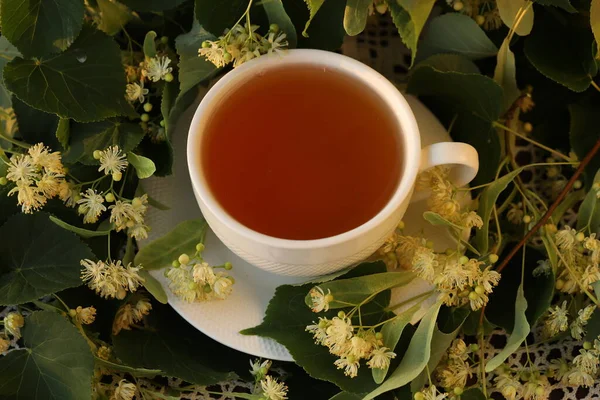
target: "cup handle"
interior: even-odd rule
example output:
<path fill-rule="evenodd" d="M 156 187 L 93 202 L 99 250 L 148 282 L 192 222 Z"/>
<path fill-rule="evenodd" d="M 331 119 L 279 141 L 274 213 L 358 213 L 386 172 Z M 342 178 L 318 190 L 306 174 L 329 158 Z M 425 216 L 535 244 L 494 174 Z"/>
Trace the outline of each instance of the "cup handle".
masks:
<path fill-rule="evenodd" d="M 433 167 L 441 165 L 449 165 L 451 168 L 449 178 L 451 182 L 458 187 L 464 186 L 473 180 L 478 172 L 479 164 L 478 154 L 475 148 L 469 144 L 457 142 L 441 142 L 427 146 L 421 150 L 421 162 L 419 172 L 422 172 Z M 411 202 L 422 200 L 430 196 L 428 191 L 414 192 Z"/>

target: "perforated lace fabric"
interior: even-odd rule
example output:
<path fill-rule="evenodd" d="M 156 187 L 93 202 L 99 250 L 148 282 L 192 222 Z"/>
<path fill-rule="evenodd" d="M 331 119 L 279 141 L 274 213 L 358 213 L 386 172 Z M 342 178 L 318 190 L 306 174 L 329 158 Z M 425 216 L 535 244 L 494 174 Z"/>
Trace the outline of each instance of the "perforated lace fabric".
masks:
<path fill-rule="evenodd" d="M 356 37 L 348 37 L 342 48 L 343 54 L 350 56 L 372 67 L 394 83 L 401 84 L 407 80 L 411 57 L 410 52 L 403 44 L 396 28 L 388 15 L 371 17 L 364 33 Z M 534 366 L 546 371 L 552 359 L 561 358 L 570 363 L 579 352 L 583 342 L 568 339 L 557 342 L 543 343 L 529 348 L 530 353 L 529 358 Z M 546 168 L 533 168 L 523 175 L 524 185 L 533 190 L 548 202 L 552 202 L 553 198 L 560 190 L 560 184 L 552 185 L 557 179 L 548 180 Z M 553 382 L 550 400 L 600 399 L 600 382 L 592 388 L 578 388 Z M 543 162 L 550 154 L 522 140 L 517 140 L 514 150 L 516 159 L 525 163 L 536 162 Z M 505 344 L 508 336 L 503 330 L 495 330 L 490 347 L 484 353 L 487 361 L 499 353 Z M 528 366 L 527 352 L 523 346 L 505 361 L 514 370 L 525 370 Z M 576 226 L 577 206 L 564 213 L 559 225 Z M 503 399 L 501 394 L 493 390 L 493 375 L 488 373 L 488 394 L 497 399 Z M 529 343 L 536 343 L 543 340 L 539 332 L 534 332 Z M 542 246 L 541 240 L 537 239 L 532 244 Z"/>

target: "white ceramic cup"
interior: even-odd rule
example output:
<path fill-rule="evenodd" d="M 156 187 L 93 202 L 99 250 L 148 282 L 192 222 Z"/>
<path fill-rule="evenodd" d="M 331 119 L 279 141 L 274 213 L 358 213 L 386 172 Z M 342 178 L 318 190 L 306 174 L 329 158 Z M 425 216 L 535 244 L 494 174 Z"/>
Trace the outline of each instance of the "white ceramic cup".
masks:
<path fill-rule="evenodd" d="M 187 145 L 187 155 L 189 171 L 194 192 L 203 215 L 214 232 L 227 247 L 243 259 L 259 268 L 282 275 L 311 277 L 335 272 L 365 259 L 378 249 L 392 233 L 402 218 L 410 201 L 418 173 L 434 166 L 448 164 L 452 166 L 451 178 L 457 186 L 465 185 L 474 178 L 478 170 L 478 156 L 476 150 L 468 144 L 452 142 L 436 143 L 421 150 L 420 135 L 415 118 L 406 100 L 393 84 L 373 69 L 351 58 L 331 52 L 317 50 L 300 49 L 288 51 L 284 56 L 264 56 L 248 62 L 226 74 L 207 93 L 196 110 L 190 127 Z M 201 166 L 201 148 L 203 144 L 203 135 L 210 116 L 223 99 L 231 95 L 242 83 L 274 68 L 285 66 L 317 66 L 344 74 L 367 86 L 382 99 L 394 116 L 397 126 L 396 133 L 401 141 L 403 168 L 395 192 L 384 208 L 374 217 L 355 229 L 330 237 L 313 240 L 290 240 L 268 236 L 248 228 L 235 220 L 221 207 L 211 192 Z"/>

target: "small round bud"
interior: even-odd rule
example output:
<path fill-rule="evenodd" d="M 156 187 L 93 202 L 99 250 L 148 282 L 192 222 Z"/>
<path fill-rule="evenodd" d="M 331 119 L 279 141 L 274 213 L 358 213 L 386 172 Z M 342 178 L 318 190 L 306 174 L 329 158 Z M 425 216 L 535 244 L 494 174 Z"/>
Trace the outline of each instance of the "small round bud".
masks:
<path fill-rule="evenodd" d="M 324 298 L 325 302 L 328 303 L 332 302 L 334 299 L 333 295 L 329 294 L 327 294 Z"/>
<path fill-rule="evenodd" d="M 210 285 L 206 285 L 203 287 L 203 291 L 206 293 L 210 293 L 212 290 L 212 289 Z"/>
<path fill-rule="evenodd" d="M 416 392 L 414 396 L 414 400 L 424 400 L 425 398 L 424 394 L 420 392 Z"/>
<path fill-rule="evenodd" d="M 173 266 L 171 267 L 177 268 L 181 265 L 180 264 L 178 260 L 173 260 L 171 265 Z"/>
<path fill-rule="evenodd" d="M 76 314 L 76 310 L 72 309 L 69 309 L 68 313 L 70 317 L 75 317 L 77 313 Z"/>
<path fill-rule="evenodd" d="M 529 381 L 531 378 L 531 373 L 528 371 L 523 371 L 520 375 L 521 380 L 525 381 Z"/>
<path fill-rule="evenodd" d="M 119 289 L 118 290 L 116 296 L 117 299 L 122 300 L 124 299 L 127 293 L 125 289 L 121 288 Z"/>
<path fill-rule="evenodd" d="M 375 335 L 376 339 L 381 340 L 383 339 L 383 334 L 381 332 L 377 332 Z"/>
<path fill-rule="evenodd" d="M 202 251 L 205 249 L 205 245 L 204 247 L 203 243 L 198 243 L 195 248 L 198 253 L 204 252 Z"/>
<path fill-rule="evenodd" d="M 558 232 L 556 231 L 558 230 L 556 225 L 554 224 L 546 224 L 544 227 L 546 233 L 551 234 Z"/>
<path fill-rule="evenodd" d="M 178 257 L 178 259 L 179 263 L 184 264 L 188 264 L 190 261 L 190 259 L 188 255 L 184 253 Z"/>
<path fill-rule="evenodd" d="M 165 127 L 166 123 L 164 119 L 162 120 L 161 120 L 159 124 L 160 124 L 161 127 Z"/>
<path fill-rule="evenodd" d="M 523 130 L 527 133 L 529 133 L 533 131 L 533 125 L 529 122 L 525 122 L 523 125 Z"/>
<path fill-rule="evenodd" d="M 468 257 L 463 255 L 459 259 L 459 263 L 462 264 L 466 264 L 469 260 L 469 258 Z"/>
<path fill-rule="evenodd" d="M 462 395 L 464 391 L 463 389 L 459 387 L 455 387 L 453 390 L 454 394 L 458 396 Z"/>
<path fill-rule="evenodd" d="M 557 290 L 561 290 L 564 286 L 565 285 L 565 281 L 561 279 L 557 279 L 555 283 L 555 287 Z"/>
<path fill-rule="evenodd" d="M 150 120 L 150 116 L 146 113 L 143 113 L 140 118 L 142 122 L 148 122 Z"/>
<path fill-rule="evenodd" d="M 445 255 L 450 256 L 454 253 L 454 249 L 450 248 L 447 248 L 445 251 Z"/>
<path fill-rule="evenodd" d="M 232 55 L 230 53 L 226 52 L 224 52 L 223 57 L 224 61 L 228 62 L 227 63 L 231 61 L 232 59 Z"/>
<path fill-rule="evenodd" d="M 274 23 L 269 26 L 269 31 L 275 33 L 279 32 L 279 28 L 280 29 L 278 25 Z"/>
<path fill-rule="evenodd" d="M 469 296 L 468 296 L 470 300 L 474 301 L 478 299 L 479 297 L 479 295 L 474 291 L 473 291 L 469 293 Z"/>
<path fill-rule="evenodd" d="M 325 329 L 327 326 L 327 321 L 323 320 L 320 320 L 318 325 L 320 329 Z"/>
<path fill-rule="evenodd" d="M 160 42 L 163 44 L 168 44 L 169 40 L 170 39 L 166 36 L 162 36 L 160 39 Z"/>
<path fill-rule="evenodd" d="M 575 236 L 575 237 L 578 242 L 582 242 L 585 238 L 585 234 L 582 232 L 578 232 Z"/>
<path fill-rule="evenodd" d="M 434 245 L 433 241 L 429 240 L 427 240 L 425 245 L 426 245 L 427 248 L 432 249 Z"/>
<path fill-rule="evenodd" d="M 400 221 L 397 226 L 397 229 L 402 230 L 405 228 L 405 224 L 404 221 Z"/>
<path fill-rule="evenodd" d="M 531 216 L 527 215 L 526 214 L 523 218 L 523 222 L 527 224 L 531 222 L 532 219 Z"/>
<path fill-rule="evenodd" d="M 226 262 L 224 265 L 224 269 L 226 270 L 230 270 L 232 269 L 232 265 L 231 262 Z"/>
<path fill-rule="evenodd" d="M 494 264 L 495 263 L 499 260 L 499 256 L 496 254 L 490 254 L 488 258 L 490 262 L 490 263 Z"/>
<path fill-rule="evenodd" d="M 591 342 L 587 341 L 586 340 L 583 344 L 583 348 L 586 350 L 590 350 L 593 346 Z"/>
<path fill-rule="evenodd" d="M 549 167 L 547 171 L 547 176 L 551 178 L 553 178 L 559 175 L 560 172 L 558 168 L 554 167 Z"/>
<path fill-rule="evenodd" d="M 8 181 L 6 177 L 0 177 L 0 185 L 4 186 L 7 185 Z"/>
<path fill-rule="evenodd" d="M 346 315 L 344 311 L 339 311 L 337 315 L 339 319 L 340 318 L 345 318 Z"/>
<path fill-rule="evenodd" d="M 113 193 L 111 192 L 110 192 L 105 195 L 105 200 L 109 203 L 111 203 L 115 201 L 115 197 Z"/>
<path fill-rule="evenodd" d="M 167 82 L 172 82 L 174 79 L 174 77 L 172 73 L 168 73 L 164 76 L 164 80 Z"/>
<path fill-rule="evenodd" d="M 103 152 L 99 150 L 95 150 L 93 153 L 93 158 L 97 160 L 99 160 L 102 156 Z"/>
<path fill-rule="evenodd" d="M 259 370 L 260 374 L 262 375 L 266 375 L 268 371 L 269 370 L 265 367 L 261 367 Z"/>
<path fill-rule="evenodd" d="M 142 206 L 143 204 L 144 203 L 140 200 L 141 199 L 137 197 L 132 200 L 132 206 L 137 208 Z"/>
<path fill-rule="evenodd" d="M 475 287 L 475 292 L 480 295 L 484 294 L 485 292 L 485 288 L 483 286 L 479 285 Z"/>
<path fill-rule="evenodd" d="M 196 282 L 190 282 L 188 283 L 188 287 L 191 291 L 192 290 L 196 289 L 198 285 L 197 284 Z"/>
<path fill-rule="evenodd" d="M 122 180 L 122 173 L 119 171 L 117 171 L 112 174 L 112 179 L 117 182 Z"/>
<path fill-rule="evenodd" d="M 206 40 L 202 42 L 201 47 L 203 48 L 207 48 L 211 47 L 211 45 L 209 41 Z"/>
<path fill-rule="evenodd" d="M 469 346 L 469 347 L 472 352 L 477 352 L 479 349 L 479 345 L 475 343 L 474 343 Z"/>
<path fill-rule="evenodd" d="M 381 14 L 385 14 L 388 8 L 388 7 L 387 3 L 381 2 L 383 3 L 376 4 L 375 8 L 378 13 Z"/>
<path fill-rule="evenodd" d="M 480 26 L 482 26 L 485 22 L 485 17 L 482 15 L 479 15 L 475 16 L 475 22 Z"/>
<path fill-rule="evenodd" d="M 537 396 L 541 396 L 544 395 L 545 391 L 544 387 L 542 385 L 538 385 L 536 389 L 535 388 L 535 393 Z"/>
<path fill-rule="evenodd" d="M 582 182 L 580 180 L 576 180 L 573 185 L 573 188 L 576 189 L 580 189 L 582 186 Z"/>
<path fill-rule="evenodd" d="M 469 290 L 464 290 L 458 294 L 460 296 L 458 297 L 464 298 L 468 296 L 469 296 L 470 292 Z"/>
<path fill-rule="evenodd" d="M 456 11 L 460 11 L 464 8 L 464 4 L 460 1 L 455 1 L 453 5 L 453 9 Z"/>
<path fill-rule="evenodd" d="M 356 361 L 356 357 L 353 355 L 349 355 L 345 357 L 347 358 L 345 359 L 347 359 L 349 363 L 354 363 Z"/>
<path fill-rule="evenodd" d="M 149 112 L 151 112 L 153 108 L 153 105 L 150 103 L 145 103 L 143 106 L 144 111 Z"/>

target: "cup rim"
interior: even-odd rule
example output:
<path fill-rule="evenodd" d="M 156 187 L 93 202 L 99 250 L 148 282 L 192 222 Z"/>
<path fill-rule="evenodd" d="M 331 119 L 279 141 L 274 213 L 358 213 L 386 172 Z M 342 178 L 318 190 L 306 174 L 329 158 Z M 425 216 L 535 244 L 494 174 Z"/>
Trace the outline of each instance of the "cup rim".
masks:
<path fill-rule="evenodd" d="M 385 222 L 410 195 L 419 169 L 421 149 L 420 136 L 416 120 L 406 99 L 392 83 L 375 70 L 360 62 L 344 55 L 316 49 L 291 49 L 283 55 L 265 55 L 247 62 L 227 73 L 210 88 L 196 109 L 188 132 L 187 149 L 187 163 L 193 189 L 209 211 L 225 226 L 239 235 L 253 241 L 273 248 L 286 249 L 307 249 L 324 248 L 350 241 L 359 237 Z M 323 238 L 304 240 L 287 239 L 270 236 L 251 229 L 236 220 L 220 205 L 212 194 L 202 172 L 198 154 L 202 144 L 203 130 L 201 129 L 214 105 L 234 87 L 248 77 L 265 70 L 282 66 L 283 65 L 302 65 L 321 66 L 343 71 L 350 77 L 358 80 L 375 92 L 394 114 L 403 151 L 403 169 L 398 185 L 387 203 L 375 216 L 356 228 L 336 235 Z"/>

